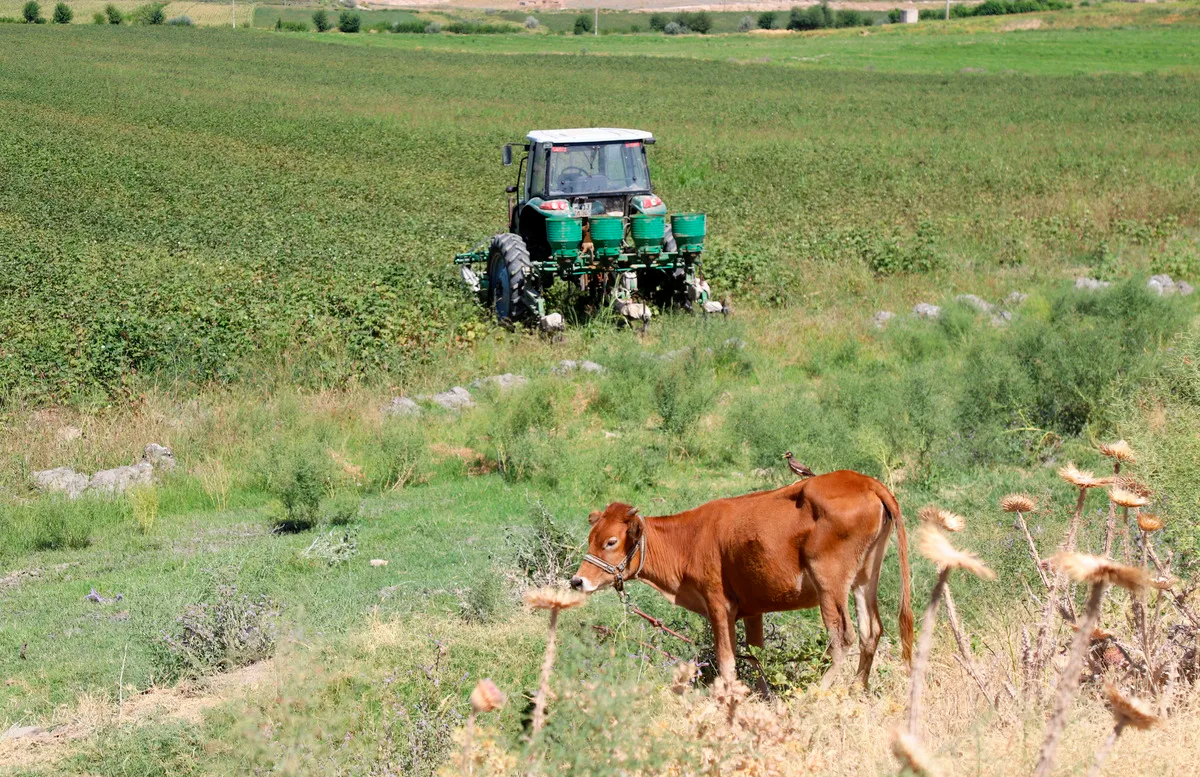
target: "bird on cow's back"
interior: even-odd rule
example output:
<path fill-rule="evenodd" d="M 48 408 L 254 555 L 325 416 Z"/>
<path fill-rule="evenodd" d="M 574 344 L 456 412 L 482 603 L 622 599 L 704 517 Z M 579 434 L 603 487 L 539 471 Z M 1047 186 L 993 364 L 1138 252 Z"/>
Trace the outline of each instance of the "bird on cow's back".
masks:
<path fill-rule="evenodd" d="M 811 470 L 808 466 L 795 460 L 792 452 L 790 450 L 785 453 L 783 458 L 787 461 L 789 467 L 796 476 L 801 479 L 815 477 L 816 473 Z"/>

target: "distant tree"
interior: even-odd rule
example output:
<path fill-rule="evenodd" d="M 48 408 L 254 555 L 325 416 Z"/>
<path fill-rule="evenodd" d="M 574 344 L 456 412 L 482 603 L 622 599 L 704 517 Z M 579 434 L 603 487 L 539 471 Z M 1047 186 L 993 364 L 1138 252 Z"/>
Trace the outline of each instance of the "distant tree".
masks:
<path fill-rule="evenodd" d="M 660 13 L 654 13 L 650 15 L 649 24 L 651 29 L 659 32 L 663 31 L 670 20 L 666 14 Z"/>
<path fill-rule="evenodd" d="M 539 27 L 540 23 L 538 19 L 533 16 L 527 16 L 524 22 L 525 28 L 530 29 L 535 29 Z"/>
<path fill-rule="evenodd" d="M 702 34 L 706 34 L 711 31 L 713 24 L 712 16 L 706 11 L 700 11 L 700 12 L 680 14 L 675 20 L 690 30 Z"/>
<path fill-rule="evenodd" d="M 58 24 L 69 24 L 73 18 L 73 10 L 63 2 L 59 2 L 55 7 L 52 19 L 53 23 Z"/>
<path fill-rule="evenodd" d="M 164 10 L 164 6 L 160 5 L 152 5 L 145 8 L 140 20 L 142 24 L 149 25 L 163 25 L 166 20 Z"/>
<path fill-rule="evenodd" d="M 312 19 L 315 29 L 319 32 L 326 32 L 332 27 L 327 12 L 323 9 L 319 9 L 312 15 Z"/>
<path fill-rule="evenodd" d="M 104 12 L 109 24 L 116 25 L 122 24 L 124 20 L 122 13 L 111 3 L 105 6 Z"/>
<path fill-rule="evenodd" d="M 757 26 L 761 29 L 775 29 L 777 22 L 777 13 L 773 11 L 768 11 L 766 12 L 760 13 L 757 19 Z"/>
<path fill-rule="evenodd" d="M 664 26 L 663 33 L 671 36 L 685 34 L 689 32 L 688 28 L 675 21 L 671 21 Z"/>
<path fill-rule="evenodd" d="M 104 25 L 108 23 L 108 20 L 103 12 L 95 12 L 93 15 L 93 24 L 98 25 Z"/>
<path fill-rule="evenodd" d="M 898 7 L 889 11 L 887 15 L 888 22 L 894 24 L 900 23 L 902 19 L 902 11 Z"/>
<path fill-rule="evenodd" d="M 45 19 L 40 14 L 40 4 L 35 0 L 28 0 L 23 7 L 22 13 L 24 22 L 28 24 L 45 24 Z"/>
<path fill-rule="evenodd" d="M 361 19 L 359 15 L 348 10 L 343 10 L 339 16 L 338 28 L 344 33 L 359 33 L 361 26 Z"/>
<path fill-rule="evenodd" d="M 582 35 L 593 31 L 593 21 L 591 16 L 586 14 L 581 14 L 575 18 L 573 30 L 575 35 Z"/>
<path fill-rule="evenodd" d="M 740 19 L 737 28 L 739 32 L 748 32 L 756 28 L 756 22 L 753 16 L 747 15 Z"/>

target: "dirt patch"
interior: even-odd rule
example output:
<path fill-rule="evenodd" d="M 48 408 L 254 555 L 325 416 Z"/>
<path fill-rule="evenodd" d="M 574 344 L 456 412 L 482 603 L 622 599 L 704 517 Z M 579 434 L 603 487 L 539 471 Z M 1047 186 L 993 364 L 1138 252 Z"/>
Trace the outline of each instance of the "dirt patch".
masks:
<path fill-rule="evenodd" d="M 468 447 L 457 447 L 439 443 L 430 446 L 430 452 L 435 456 L 442 459 L 449 458 L 459 458 L 467 467 L 467 474 L 471 476 L 485 475 L 496 471 L 497 464 L 482 453 Z"/>
<path fill-rule="evenodd" d="M 164 720 L 201 724 L 205 711 L 277 680 L 274 660 L 267 660 L 227 673 L 210 677 L 196 683 L 187 683 L 168 688 L 152 688 L 119 701 L 86 693 L 80 696 L 74 707 L 58 711 L 51 722 L 43 726 L 15 726 L 0 734 L 0 768 L 20 769 L 51 764 L 69 755 L 78 741 L 106 728 L 143 725 Z"/>
<path fill-rule="evenodd" d="M 1022 30 L 1034 30 L 1043 27 L 1043 20 L 1039 19 L 1025 19 L 1023 20 L 1015 20 L 1004 23 L 999 29 L 1003 32 Z"/>
<path fill-rule="evenodd" d="M 46 579 L 52 575 L 60 574 L 71 567 L 79 565 L 79 562 L 69 562 L 46 568 L 32 568 L 13 571 L 0 578 L 0 592 L 16 588 L 28 581 Z"/>

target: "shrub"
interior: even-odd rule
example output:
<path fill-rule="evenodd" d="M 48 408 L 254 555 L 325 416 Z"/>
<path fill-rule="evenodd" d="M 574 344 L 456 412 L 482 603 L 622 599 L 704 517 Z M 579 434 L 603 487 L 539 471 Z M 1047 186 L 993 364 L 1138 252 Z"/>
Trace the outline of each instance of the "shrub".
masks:
<path fill-rule="evenodd" d="M 283 22 L 282 27 L 282 31 L 291 32 L 307 32 L 309 28 L 308 24 L 305 22 Z"/>
<path fill-rule="evenodd" d="M 95 12 L 93 15 L 93 24 L 98 25 L 103 25 L 108 24 L 108 20 L 103 12 Z"/>
<path fill-rule="evenodd" d="M 141 24 L 148 25 L 161 25 L 165 23 L 166 19 L 163 5 L 153 4 L 141 7 L 134 13 Z"/>
<path fill-rule="evenodd" d="M 326 566 L 332 567 L 347 563 L 358 553 L 358 547 L 356 534 L 354 530 L 334 530 L 325 535 L 318 536 L 300 555 L 305 560 L 320 562 Z"/>
<path fill-rule="evenodd" d="M 458 605 L 460 617 L 466 622 L 472 624 L 483 624 L 495 621 L 502 615 L 508 601 L 508 593 L 501 576 L 490 570 L 480 575 L 475 584 L 458 592 Z"/>
<path fill-rule="evenodd" d="M 53 23 L 58 24 L 69 24 L 73 19 L 73 12 L 71 8 L 63 2 L 58 2 L 55 7 L 52 19 Z"/>
<path fill-rule="evenodd" d="M 469 34 L 502 34 L 514 31 L 516 28 L 506 25 L 469 22 L 455 22 L 445 26 L 444 30 L 451 33 L 468 35 Z"/>
<path fill-rule="evenodd" d="M 706 11 L 698 12 L 684 12 L 677 14 L 674 20 L 682 27 L 687 30 L 696 32 L 702 34 L 706 34 L 712 30 L 713 23 L 711 14 Z"/>
<path fill-rule="evenodd" d="M 649 26 L 651 30 L 662 32 L 670 21 L 670 17 L 668 15 L 661 13 L 654 13 L 650 15 Z"/>
<path fill-rule="evenodd" d="M 424 33 L 427 34 L 438 34 L 442 31 L 441 24 L 436 21 L 432 21 L 425 26 Z"/>
<path fill-rule="evenodd" d="M 685 34 L 688 32 L 687 28 L 674 21 L 670 21 L 663 29 L 664 34 L 673 36 L 676 35 Z"/>
<path fill-rule="evenodd" d="M 111 3 L 105 6 L 104 11 L 105 16 L 109 24 L 116 25 L 121 25 L 124 21 L 124 17 L 120 11 Z"/>
<path fill-rule="evenodd" d="M 803 31 L 829 28 L 835 26 L 835 14 L 826 1 L 805 9 L 796 6 L 791 9 L 787 29 Z"/>
<path fill-rule="evenodd" d="M 397 490 L 413 484 L 423 478 L 430 461 L 424 431 L 418 424 L 397 420 L 384 424 L 376 444 L 375 460 L 371 466 L 371 483 L 381 491 Z"/>
<path fill-rule="evenodd" d="M 310 530 L 318 521 L 320 504 L 329 480 L 329 462 L 317 446 L 272 450 L 267 479 L 269 487 L 282 505 L 283 513 L 273 518 L 273 530 L 278 533 L 289 533 Z"/>
<path fill-rule="evenodd" d="M 757 18 L 757 26 L 761 29 L 766 29 L 768 30 L 776 28 L 778 14 L 773 11 L 765 11 L 767 12 L 760 13 Z"/>
<path fill-rule="evenodd" d="M 856 10 L 850 9 L 845 10 L 840 10 L 836 13 L 834 26 L 840 28 L 870 26 L 874 23 L 871 17 Z"/>
<path fill-rule="evenodd" d="M 356 521 L 359 517 L 362 505 L 362 501 L 355 493 L 341 492 L 332 496 L 323 503 L 321 510 L 323 518 L 332 526 L 346 526 Z"/>
<path fill-rule="evenodd" d="M 328 31 L 332 26 L 327 13 L 324 9 L 319 9 L 312 15 L 312 19 L 314 27 L 317 31 L 322 33 Z"/>
<path fill-rule="evenodd" d="M 177 619 L 174 628 L 164 631 L 150 641 L 151 657 L 160 680 L 194 679 L 208 674 L 229 671 L 270 657 L 275 651 L 279 606 L 274 600 L 264 595 L 252 598 L 239 592 L 236 586 L 220 585 L 210 601 L 189 605 Z"/>
<path fill-rule="evenodd" d="M 527 16 L 524 22 L 524 27 L 527 29 L 535 29 L 539 27 L 540 23 L 536 17 L 532 16 Z"/>
<path fill-rule="evenodd" d="M 153 485 L 140 485 L 129 490 L 128 495 L 133 517 L 140 531 L 144 535 L 151 534 L 157 522 L 159 511 L 159 496 L 158 489 Z"/>
<path fill-rule="evenodd" d="M 586 14 L 582 14 L 577 16 L 574 22 L 573 31 L 575 35 L 581 35 L 593 31 L 593 22 L 592 17 Z"/>
<path fill-rule="evenodd" d="M 393 24 L 390 29 L 392 33 L 411 34 L 425 34 L 429 25 L 420 20 L 406 20 L 404 21 L 398 21 Z"/>
<path fill-rule="evenodd" d="M 756 23 L 754 17 L 749 15 L 747 15 L 742 17 L 739 21 L 737 28 L 738 32 L 748 32 L 756 28 Z"/>
<path fill-rule="evenodd" d="M 344 10 L 339 14 L 338 26 L 339 30 L 344 33 L 359 33 L 361 26 L 361 19 L 359 15 L 348 10 Z"/>
<path fill-rule="evenodd" d="M 177 26 L 188 27 L 195 26 L 193 21 L 188 15 L 181 15 L 167 20 L 166 24 L 170 26 Z M 301 24 L 300 26 L 304 29 L 308 29 L 306 25 Z M 285 30 L 287 27 L 285 24 Z"/>
<path fill-rule="evenodd" d="M 44 24 L 45 20 L 40 14 L 40 4 L 35 0 L 28 0 L 23 7 L 22 12 L 22 16 L 25 23 L 30 24 Z"/>
<path fill-rule="evenodd" d="M 59 499 L 53 499 L 39 504 L 31 510 L 28 519 L 30 525 L 29 546 L 34 550 L 60 550 L 67 549 L 78 550 L 91 546 L 91 516 L 84 503 L 77 504 Z"/>
<path fill-rule="evenodd" d="M 530 526 L 506 529 L 504 546 L 513 549 L 512 564 L 529 584 L 534 587 L 559 583 L 573 571 L 578 555 L 578 544 L 570 534 L 559 526 L 556 518 L 541 501 L 536 501 L 530 511 Z"/>

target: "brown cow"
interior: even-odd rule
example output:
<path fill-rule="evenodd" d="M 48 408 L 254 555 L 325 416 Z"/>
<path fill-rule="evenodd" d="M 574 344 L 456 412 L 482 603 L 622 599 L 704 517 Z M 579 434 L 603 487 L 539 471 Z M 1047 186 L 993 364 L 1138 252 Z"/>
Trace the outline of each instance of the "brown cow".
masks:
<path fill-rule="evenodd" d="M 854 590 L 860 640 L 860 657 L 857 677 L 866 687 L 882 627 L 876 599 L 881 566 L 893 522 L 897 527 L 901 580 L 899 627 L 905 662 L 911 659 L 913 629 L 907 535 L 895 496 L 878 480 L 845 470 L 813 477 L 779 489 L 713 501 L 672 516 L 644 517 L 628 504 L 614 503 L 590 515 L 589 552 L 570 585 L 589 594 L 612 584 L 620 590 L 626 580 L 643 580 L 672 602 L 708 618 L 711 623 L 720 674 L 727 679 L 735 678 L 735 620 L 743 618 L 749 645 L 763 647 L 763 613 L 818 607 L 830 636 L 832 665 L 822 680 L 825 688 L 835 679 L 854 634 L 848 618 L 848 594 Z"/>

